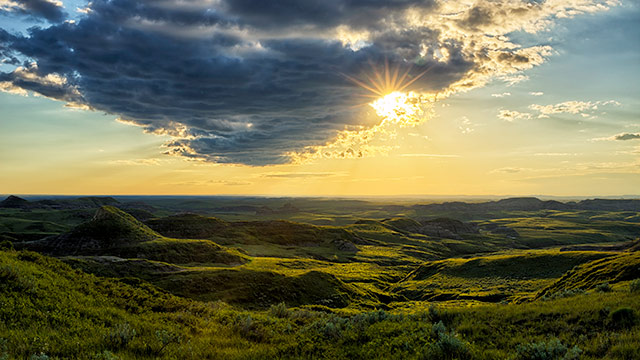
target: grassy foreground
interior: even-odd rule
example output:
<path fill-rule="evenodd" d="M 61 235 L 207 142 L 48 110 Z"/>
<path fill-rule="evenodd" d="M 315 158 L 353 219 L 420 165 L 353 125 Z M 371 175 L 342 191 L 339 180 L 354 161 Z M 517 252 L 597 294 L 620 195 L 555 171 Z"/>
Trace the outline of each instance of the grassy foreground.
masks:
<path fill-rule="evenodd" d="M 589 291 L 571 291 L 571 286 L 555 295 L 519 304 L 493 304 L 471 307 L 437 308 L 418 301 L 406 303 L 406 307 L 387 311 L 332 310 L 318 305 L 290 309 L 281 304 L 264 311 L 239 310 L 221 302 L 202 302 L 177 297 L 136 279 L 111 280 L 84 273 L 53 258 L 26 251 L 2 250 L 0 254 L 0 359 L 142 359 L 153 358 L 176 359 L 262 359 L 285 358 L 414 359 L 602 359 L 640 359 L 640 285 L 637 280 L 621 280 L 610 286 L 599 286 Z"/>

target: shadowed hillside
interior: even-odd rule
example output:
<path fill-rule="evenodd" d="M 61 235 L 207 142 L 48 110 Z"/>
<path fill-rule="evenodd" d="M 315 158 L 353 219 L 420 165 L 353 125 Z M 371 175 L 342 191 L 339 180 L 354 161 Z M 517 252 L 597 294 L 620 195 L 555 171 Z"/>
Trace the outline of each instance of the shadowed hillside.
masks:
<path fill-rule="evenodd" d="M 181 240 L 166 238 L 160 235 L 125 212 L 112 206 L 104 206 L 99 209 L 91 220 L 76 227 L 67 233 L 37 241 L 23 243 L 19 246 L 53 255 L 109 255 L 127 258 L 141 258 L 178 263 L 200 262 L 215 263 L 241 263 L 245 261 L 245 257 L 236 251 L 230 251 L 208 240 Z"/>

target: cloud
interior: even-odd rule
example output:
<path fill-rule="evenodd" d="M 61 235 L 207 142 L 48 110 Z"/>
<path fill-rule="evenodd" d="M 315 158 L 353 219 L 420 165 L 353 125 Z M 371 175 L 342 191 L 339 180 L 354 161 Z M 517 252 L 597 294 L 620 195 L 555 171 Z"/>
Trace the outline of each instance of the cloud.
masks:
<path fill-rule="evenodd" d="M 597 138 L 593 140 L 600 141 L 606 140 L 611 141 L 620 141 L 635 140 L 640 139 L 640 133 L 621 133 L 609 137 Z"/>
<path fill-rule="evenodd" d="M 505 92 L 503 93 L 497 93 L 491 94 L 492 97 L 503 98 L 501 97 L 511 96 L 511 93 L 509 92 Z"/>
<path fill-rule="evenodd" d="M 472 123 L 470 119 L 469 119 L 465 116 L 464 116 L 459 120 L 459 124 L 458 129 L 459 129 L 461 133 L 466 134 L 473 132 L 475 129 L 475 124 Z"/>
<path fill-rule="evenodd" d="M 517 167 L 504 167 L 502 168 L 495 169 L 491 171 L 490 172 L 490 173 L 495 174 L 511 174 L 529 170 L 529 169 Z"/>
<path fill-rule="evenodd" d="M 323 178 L 341 176 L 345 176 L 345 173 L 331 172 L 268 172 L 259 174 L 261 177 L 270 178 Z"/>
<path fill-rule="evenodd" d="M 14 14 L 24 16 L 28 16 L 37 19 L 42 18 L 52 23 L 59 23 L 65 20 L 67 16 L 61 1 L 53 0 L 0 0 L 0 15 Z"/>
<path fill-rule="evenodd" d="M 160 161 L 161 160 L 152 158 L 150 159 L 130 159 L 112 160 L 107 162 L 111 165 L 115 165 L 134 166 L 151 166 L 160 165 Z"/>
<path fill-rule="evenodd" d="M 520 120 L 524 119 L 526 120 L 531 119 L 532 115 L 529 113 L 524 113 L 513 110 L 510 110 L 500 109 L 498 114 L 498 118 L 510 122 L 512 122 L 516 120 Z"/>
<path fill-rule="evenodd" d="M 545 105 L 531 104 L 528 108 L 538 113 L 537 118 L 549 118 L 551 115 L 565 113 L 578 115 L 578 114 L 584 118 L 595 117 L 594 113 L 599 110 L 599 106 L 618 106 L 622 104 L 615 100 L 609 100 L 605 101 L 568 101 L 556 104 Z M 534 115 L 530 113 L 525 113 L 513 110 L 500 109 L 498 116 L 501 119 L 512 122 L 512 121 L 522 119 L 531 119 Z"/>
<path fill-rule="evenodd" d="M 404 154 L 400 154 L 399 156 L 404 157 L 420 157 L 439 158 L 457 158 L 461 157 L 460 155 L 450 154 L 439 154 L 419 153 L 408 153 Z"/>
<path fill-rule="evenodd" d="M 529 95 L 534 96 L 541 96 L 545 94 L 542 92 L 529 92 Z"/>
<path fill-rule="evenodd" d="M 599 106 L 603 106 L 612 105 L 617 106 L 621 105 L 618 101 L 612 100 L 606 101 L 597 101 L 593 102 L 589 101 L 588 102 L 582 101 L 568 101 L 561 103 L 550 105 L 541 105 L 533 104 L 529 106 L 529 108 L 539 112 L 538 118 L 546 118 L 550 115 L 562 113 L 579 114 L 584 117 L 589 117 L 591 113 L 597 110 Z"/>
<path fill-rule="evenodd" d="M 12 34 L 0 29 L 0 61 L 16 68 L 0 73 L 1 89 L 18 93 L 26 91 L 68 103 L 75 107 L 108 113 L 149 133 L 171 137 L 165 145 L 167 154 L 208 162 L 256 165 L 290 163 L 302 158 L 331 157 L 360 157 L 387 151 L 364 137 L 388 136 L 392 129 L 382 131 L 376 125 L 398 126 L 361 103 L 371 94 L 352 80 L 367 82 L 387 63 L 403 75 L 420 98 L 443 97 L 482 86 L 497 77 L 513 84 L 527 79 L 523 72 L 543 63 L 553 50 L 548 45 L 524 47 L 510 40 L 508 35 L 517 31 L 536 32 L 550 27 L 555 19 L 603 11 L 615 3 L 596 0 L 575 0 L 571 2 L 525 2 L 480 0 L 473 3 L 412 0 L 381 1 L 375 0 L 289 0 L 256 2 L 251 0 L 93 0 L 75 22 L 64 22 L 58 2 L 0 0 L 4 11 L 24 12 L 58 24 L 32 28 L 25 34 Z M 343 147 L 359 138 L 360 148 Z M 415 126 L 423 120 L 411 120 L 406 126 Z"/>

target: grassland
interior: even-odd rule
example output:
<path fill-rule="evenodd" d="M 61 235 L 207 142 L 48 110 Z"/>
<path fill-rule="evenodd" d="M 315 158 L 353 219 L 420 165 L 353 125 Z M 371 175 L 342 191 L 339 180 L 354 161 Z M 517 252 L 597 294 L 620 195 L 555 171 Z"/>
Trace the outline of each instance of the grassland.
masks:
<path fill-rule="evenodd" d="M 640 358 L 640 266 L 637 213 L 626 211 L 547 209 L 449 212 L 398 204 L 319 200 L 294 202 L 287 198 L 266 203 L 270 210 L 248 211 L 258 207 L 252 199 L 235 206 L 161 198 L 144 209 L 153 216 L 138 219 L 111 205 L 90 209 L 4 209 L 0 210 L 0 337 L 0 359 L 26 358 L 131 359 L 157 358 L 178 359 L 330 358 L 433 359 L 633 359 Z M 200 208 L 201 214 L 179 212 L 187 207 Z M 364 217 L 347 221 L 348 210 Z M 227 216 L 211 216 L 223 210 Z"/>

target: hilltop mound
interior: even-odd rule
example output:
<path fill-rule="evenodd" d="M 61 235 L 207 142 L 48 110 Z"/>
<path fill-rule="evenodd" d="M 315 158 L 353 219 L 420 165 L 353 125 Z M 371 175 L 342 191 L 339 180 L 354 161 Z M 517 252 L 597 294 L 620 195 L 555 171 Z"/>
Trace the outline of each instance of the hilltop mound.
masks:
<path fill-rule="evenodd" d="M 213 271 L 190 271 L 177 273 L 170 277 L 166 277 L 154 282 L 158 286 L 177 295 L 204 301 L 220 300 L 247 308 L 264 308 L 284 301 L 288 306 L 313 305 L 323 305 L 334 308 L 344 307 L 356 299 L 374 300 L 369 294 L 354 286 L 343 282 L 334 275 L 318 271 L 312 271 L 296 276 L 288 276 L 273 272 L 242 269 L 225 269 Z"/>
<path fill-rule="evenodd" d="M 93 218 L 89 221 L 81 224 L 70 231 L 59 236 L 48 238 L 29 244 L 29 248 L 46 253 L 64 255 L 93 254 L 103 253 L 108 250 L 126 247 L 162 237 L 137 220 L 129 214 L 117 208 L 110 206 L 103 206 L 97 210 Z"/>
<path fill-rule="evenodd" d="M 104 206 L 99 209 L 91 220 L 76 227 L 69 232 L 62 235 L 24 244 L 25 248 L 54 255 L 76 255 L 99 256 L 108 255 L 126 258 L 142 258 L 175 263 L 205 262 L 211 263 L 237 264 L 246 262 L 246 257 L 238 252 L 227 249 L 210 241 L 204 240 L 180 240 L 165 238 L 134 218 L 129 214 L 117 208 L 110 206 Z"/>
<path fill-rule="evenodd" d="M 453 239 L 462 239 L 461 235 L 476 234 L 480 234 L 477 225 L 470 223 L 465 223 L 461 221 L 449 218 L 438 218 L 419 222 L 415 220 L 407 218 L 384 219 L 381 223 L 386 227 L 394 231 L 414 233 L 435 237 Z M 366 224 L 366 221 L 360 221 L 356 224 Z"/>
<path fill-rule="evenodd" d="M 365 241 L 345 229 L 317 226 L 281 220 L 259 221 L 228 222 L 220 219 L 193 214 L 181 214 L 147 221 L 148 225 L 154 230 L 165 236 L 184 238 L 211 239 L 222 244 L 273 244 L 287 246 L 301 246 L 305 247 L 330 246 L 343 251 L 357 251 L 355 244 L 359 244 Z"/>
<path fill-rule="evenodd" d="M 606 282 L 613 283 L 640 278 L 640 252 L 631 252 L 619 255 L 597 260 L 578 266 L 567 273 L 554 283 L 538 293 L 537 298 L 547 296 L 561 291 L 577 289 L 588 290 L 594 288 L 598 285 Z"/>
<path fill-rule="evenodd" d="M 103 206 L 96 211 L 93 218 L 88 222 L 82 224 L 73 229 L 70 233 L 64 235 L 66 244 L 76 243 L 81 247 L 89 249 L 93 247 L 98 248 L 102 248 L 115 247 L 148 241 L 160 238 L 161 236 L 126 212 L 112 206 Z"/>
<path fill-rule="evenodd" d="M 25 199 L 18 197 L 19 196 L 10 195 L 4 200 L 0 202 L 0 208 L 24 208 L 29 207 L 30 203 L 30 202 Z"/>
<path fill-rule="evenodd" d="M 467 259 L 450 259 L 428 262 L 420 266 L 389 290 L 412 300 L 427 300 L 431 301 L 454 300 L 473 300 L 485 302 L 495 302 L 510 298 L 514 299 L 534 293 L 548 285 L 567 271 L 578 265 L 614 255 L 609 253 L 587 252 L 560 252 L 536 251 L 536 252 L 500 255 L 492 255 Z"/>
<path fill-rule="evenodd" d="M 185 213 L 161 218 L 151 219 L 145 222 L 150 228 L 165 236 L 176 238 L 207 239 L 217 235 L 225 234 L 229 229 L 231 225 L 227 222 L 213 217 L 205 217 L 200 215 L 189 213 Z"/>

